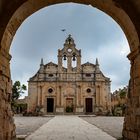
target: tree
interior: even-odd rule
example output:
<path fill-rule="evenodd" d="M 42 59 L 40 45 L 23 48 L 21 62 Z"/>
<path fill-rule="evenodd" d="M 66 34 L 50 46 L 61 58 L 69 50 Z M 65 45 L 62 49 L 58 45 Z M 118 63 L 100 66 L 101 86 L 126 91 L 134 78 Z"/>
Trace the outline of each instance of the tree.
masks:
<path fill-rule="evenodd" d="M 14 101 L 18 99 L 21 95 L 22 94 L 23 94 L 26 89 L 27 91 L 26 85 L 22 84 L 24 85 L 21 85 L 20 81 L 15 81 L 15 82 L 12 88 L 12 101 Z"/>
<path fill-rule="evenodd" d="M 119 94 L 120 98 L 122 99 L 126 97 L 126 92 L 122 90 L 121 91 Z"/>
<path fill-rule="evenodd" d="M 16 105 L 16 100 L 20 98 L 19 97 L 25 92 L 26 89 L 27 91 L 26 85 L 23 84 L 21 85 L 20 81 L 15 81 L 14 85 L 13 83 L 12 91 L 11 104 L 13 110 Z"/>

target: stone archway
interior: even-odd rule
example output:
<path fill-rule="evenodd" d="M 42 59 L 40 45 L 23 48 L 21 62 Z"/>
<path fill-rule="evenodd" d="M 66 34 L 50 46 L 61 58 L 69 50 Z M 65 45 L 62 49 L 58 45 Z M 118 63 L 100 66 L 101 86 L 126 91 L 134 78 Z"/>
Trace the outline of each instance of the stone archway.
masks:
<path fill-rule="evenodd" d="M 131 69 L 130 76 L 131 74 L 131 79 L 129 83 L 129 98 L 127 106 L 127 110 L 125 118 L 123 133 L 124 139 L 129 140 L 136 140 L 140 139 L 140 109 L 140 44 L 139 40 L 140 36 L 140 29 L 138 16 L 140 13 L 139 9 L 140 7 L 140 1 L 134 2 L 131 0 L 124 1 L 118 0 L 60 0 L 24 0 L 18 1 L 14 0 L 14 1 L 7 0 L 9 5 L 5 4 L 3 0 L 1 0 L 0 7 L 0 14 L 1 19 L 0 28 L 0 42 L 1 40 L 0 49 L 0 110 L 1 114 L 0 119 L 0 139 L 5 140 L 11 139 L 14 134 L 14 128 L 12 116 L 12 112 L 10 110 L 10 106 L 11 84 L 10 67 L 9 67 L 11 56 L 9 55 L 9 51 L 12 40 L 18 28 L 25 19 L 32 14 L 43 7 L 48 6 L 55 4 L 67 2 L 72 2 L 89 5 L 96 7 L 109 15 L 120 25 L 124 32 L 128 40 L 130 47 L 131 52 L 128 57 L 131 62 Z"/>

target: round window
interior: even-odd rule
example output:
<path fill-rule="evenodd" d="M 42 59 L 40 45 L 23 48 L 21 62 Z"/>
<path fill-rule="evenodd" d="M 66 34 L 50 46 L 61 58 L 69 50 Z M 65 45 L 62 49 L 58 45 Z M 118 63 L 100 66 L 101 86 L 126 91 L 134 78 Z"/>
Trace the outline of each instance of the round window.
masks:
<path fill-rule="evenodd" d="M 90 93 L 91 91 L 91 89 L 89 87 L 87 90 L 87 93 Z"/>
<path fill-rule="evenodd" d="M 53 91 L 52 87 L 51 89 L 50 87 L 48 90 L 49 93 L 52 93 Z"/>

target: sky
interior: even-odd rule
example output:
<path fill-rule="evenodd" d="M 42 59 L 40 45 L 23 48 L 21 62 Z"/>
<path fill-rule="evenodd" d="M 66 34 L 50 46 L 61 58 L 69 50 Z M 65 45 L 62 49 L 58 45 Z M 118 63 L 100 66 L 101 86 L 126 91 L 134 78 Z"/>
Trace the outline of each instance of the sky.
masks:
<path fill-rule="evenodd" d="M 127 85 L 129 79 L 130 63 L 126 56 L 130 53 L 128 42 L 126 38 L 124 33 L 118 24 L 109 16 L 103 12 L 89 5 L 89 6 L 78 4 L 70 3 L 65 4 L 59 4 L 43 8 L 30 16 L 23 22 L 17 31 L 14 37 L 11 46 L 10 53 L 12 56 L 11 65 L 11 74 L 13 82 L 18 80 L 19 81 L 27 86 L 29 78 L 33 76 L 38 70 L 40 65 L 41 58 L 43 58 L 45 64 L 51 61 L 57 63 L 57 53 L 58 49 L 62 49 L 66 38 L 67 38 L 70 33 L 75 41 L 76 48 L 81 49 L 82 57 L 82 63 L 88 62 L 95 63 L 96 58 L 98 58 L 101 70 L 105 75 L 111 79 L 111 90 L 112 92 Z M 65 29 L 67 30 L 64 32 L 60 30 Z M 27 91 L 26 93 L 23 95 L 27 95 Z"/>

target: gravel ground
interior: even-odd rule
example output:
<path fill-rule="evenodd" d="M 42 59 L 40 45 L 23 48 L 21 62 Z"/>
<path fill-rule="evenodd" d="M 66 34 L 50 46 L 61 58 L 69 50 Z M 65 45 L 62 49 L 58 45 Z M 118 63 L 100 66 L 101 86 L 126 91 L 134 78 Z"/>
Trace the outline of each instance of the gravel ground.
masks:
<path fill-rule="evenodd" d="M 123 127 L 124 117 L 81 117 L 81 118 L 90 123 L 96 126 L 109 134 L 114 137 L 117 138 L 117 139 L 122 137 L 122 131 Z"/>
<path fill-rule="evenodd" d="M 14 119 L 15 119 L 16 129 L 16 134 L 19 135 L 29 135 L 39 128 L 44 124 L 49 121 L 49 120 L 53 118 L 54 117 L 27 117 L 19 116 L 15 116 Z"/>

